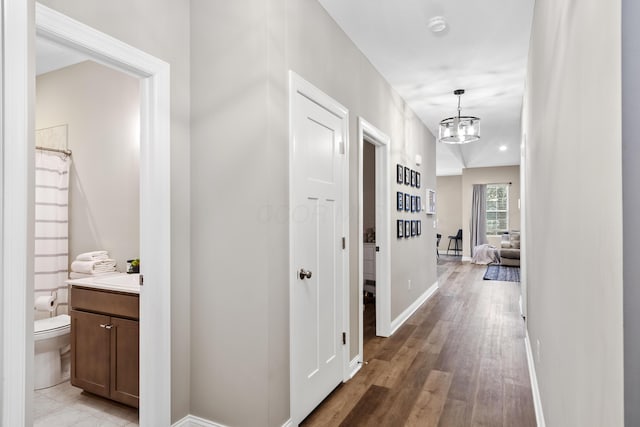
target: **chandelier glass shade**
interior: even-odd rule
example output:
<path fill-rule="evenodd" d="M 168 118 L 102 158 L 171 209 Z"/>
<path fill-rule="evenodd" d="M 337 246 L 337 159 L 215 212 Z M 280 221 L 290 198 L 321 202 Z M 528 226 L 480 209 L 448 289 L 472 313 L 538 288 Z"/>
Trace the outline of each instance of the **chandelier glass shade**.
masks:
<path fill-rule="evenodd" d="M 472 116 L 461 116 L 460 98 L 464 91 L 463 89 L 454 90 L 454 95 L 458 96 L 458 112 L 457 116 L 447 118 L 441 121 L 439 127 L 439 142 L 451 144 L 464 144 L 476 141 L 480 139 L 480 118 Z"/>

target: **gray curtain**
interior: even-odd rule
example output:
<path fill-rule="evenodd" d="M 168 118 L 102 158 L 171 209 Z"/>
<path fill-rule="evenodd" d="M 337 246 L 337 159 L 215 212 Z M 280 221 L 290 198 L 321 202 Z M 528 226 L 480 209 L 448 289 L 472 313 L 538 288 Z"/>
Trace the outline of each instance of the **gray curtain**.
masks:
<path fill-rule="evenodd" d="M 482 184 L 473 184 L 472 208 L 470 230 L 471 230 L 470 243 L 470 253 L 472 257 L 474 254 L 474 247 L 488 243 L 486 236 L 486 185 Z"/>

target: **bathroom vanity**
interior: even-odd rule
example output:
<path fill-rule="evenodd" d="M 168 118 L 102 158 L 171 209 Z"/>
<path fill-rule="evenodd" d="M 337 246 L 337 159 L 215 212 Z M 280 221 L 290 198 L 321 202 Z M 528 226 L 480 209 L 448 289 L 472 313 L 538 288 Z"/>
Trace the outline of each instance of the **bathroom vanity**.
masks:
<path fill-rule="evenodd" d="M 138 275 L 117 274 L 108 276 L 100 276 L 83 279 L 69 280 L 70 290 L 71 342 L 71 384 L 87 391 L 138 408 L 139 401 L 139 292 Z"/>

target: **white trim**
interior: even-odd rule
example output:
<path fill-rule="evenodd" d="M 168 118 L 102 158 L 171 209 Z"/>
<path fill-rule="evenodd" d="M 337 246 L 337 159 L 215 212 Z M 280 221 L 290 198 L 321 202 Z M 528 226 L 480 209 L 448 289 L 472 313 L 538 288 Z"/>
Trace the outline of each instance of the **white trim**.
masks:
<path fill-rule="evenodd" d="M 437 281 L 430 287 L 418 298 L 406 309 L 397 317 L 392 321 L 391 326 L 391 334 L 395 333 L 415 311 L 423 304 L 438 290 L 439 286 L 438 281 Z"/>
<path fill-rule="evenodd" d="M 363 230 L 363 156 L 365 136 L 375 147 L 376 162 L 375 166 L 376 184 L 376 245 L 381 249 L 376 254 L 376 335 L 386 337 L 391 335 L 391 295 L 390 226 L 391 222 L 390 213 L 391 200 L 390 191 L 390 137 L 361 117 L 358 117 L 358 126 L 358 230 Z M 358 350 L 358 357 L 360 361 L 364 361 L 363 346 L 363 254 L 364 246 L 361 232 L 358 241 L 358 316 L 359 320 L 358 337 L 359 341 Z"/>
<path fill-rule="evenodd" d="M 468 256 L 463 256 L 461 260 L 461 262 L 471 262 L 472 260 L 472 258 Z"/>
<path fill-rule="evenodd" d="M 357 355 L 354 359 L 353 358 L 349 364 L 349 368 L 350 372 L 349 379 L 353 378 L 361 368 L 362 366 L 361 358 L 361 354 Z"/>
<path fill-rule="evenodd" d="M 183 418 L 172 425 L 172 427 L 228 427 L 225 425 L 216 423 L 212 421 L 199 417 L 192 415 L 188 415 Z M 293 427 L 292 419 L 288 419 L 281 427 Z"/>
<path fill-rule="evenodd" d="M 172 427 L 227 427 L 227 426 L 213 422 L 209 420 L 192 415 L 188 415 L 183 418 L 177 422 L 172 425 Z"/>
<path fill-rule="evenodd" d="M 29 252 L 33 250 L 28 242 L 33 229 L 30 225 L 34 213 L 29 204 L 33 190 L 29 191 L 29 184 L 33 182 L 29 174 L 33 169 L 34 124 L 29 112 L 33 110 L 34 90 L 32 83 L 34 72 L 29 56 L 33 51 L 33 31 L 32 10 L 28 1 L 3 1 L 3 42 L 2 85 L 3 89 L 2 116 L 3 133 L 2 138 L 2 180 L 3 184 L 2 217 L 2 317 L 2 373 L 1 425 L 8 426 L 32 425 L 31 405 L 33 392 L 32 368 L 33 362 L 33 331 L 30 321 L 33 314 L 25 309 L 33 302 L 33 273 L 29 271 Z"/>
<path fill-rule="evenodd" d="M 346 239 L 346 246 L 342 252 L 343 258 L 343 329 L 346 333 L 347 339 L 342 351 L 343 382 L 350 380 L 349 351 L 351 338 L 349 317 L 349 237 L 350 233 L 349 220 L 349 113 L 348 109 L 317 88 L 293 71 L 289 69 L 289 112 L 288 116 L 289 126 L 289 206 L 293 206 L 293 170 L 292 165 L 294 153 L 293 126 L 293 107 L 295 97 L 298 93 L 344 120 L 342 132 L 345 137 L 344 145 L 343 186 L 342 190 L 343 206 L 343 235 Z M 291 421 L 295 426 L 303 419 L 295 420 L 298 415 L 296 408 L 297 394 L 294 385 L 293 340 L 292 321 L 294 312 L 292 295 L 296 279 L 295 274 L 291 273 L 289 284 L 289 326 L 290 348 L 290 409 Z M 295 272 L 294 255 L 291 249 L 294 245 L 293 222 L 289 219 L 289 272 Z"/>
<path fill-rule="evenodd" d="M 535 365 L 530 340 L 527 329 L 524 341 L 525 343 L 528 367 L 531 384 L 531 388 L 536 418 L 538 427 L 546 427 L 543 411 L 543 408 L 535 369 Z"/>
<path fill-rule="evenodd" d="M 81 51 L 99 62 L 141 78 L 140 211 L 140 250 L 146 282 L 154 285 L 141 289 L 140 320 L 140 359 L 146 361 L 140 365 L 140 425 L 169 425 L 171 416 L 170 269 L 170 85 L 168 64 L 36 2 L 35 7 L 35 31 L 38 35 Z M 3 366 L 2 425 L 30 425 L 32 396 L 33 346 L 30 320 L 32 316 L 32 273 L 29 269 L 29 222 L 32 217 L 29 201 L 33 190 L 29 189 L 33 144 L 34 95 L 29 85 L 34 73 L 29 60 L 34 54 L 32 22 L 29 18 L 28 2 L 4 1 L 5 46 L 3 116 L 4 182 L 11 182 L 11 186 L 5 186 L 3 243 L 3 319 Z"/>

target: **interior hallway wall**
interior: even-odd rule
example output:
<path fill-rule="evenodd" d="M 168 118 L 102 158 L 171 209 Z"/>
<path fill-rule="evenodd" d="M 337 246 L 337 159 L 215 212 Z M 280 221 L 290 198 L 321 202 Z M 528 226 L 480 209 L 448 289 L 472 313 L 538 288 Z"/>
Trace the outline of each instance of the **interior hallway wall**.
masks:
<path fill-rule="evenodd" d="M 421 172 L 423 189 L 435 187 L 435 144 L 433 136 L 315 0 L 246 0 L 230 2 L 195 0 L 191 2 L 192 90 L 192 303 L 191 404 L 193 414 L 222 424 L 237 426 L 281 426 L 289 417 L 289 324 L 288 87 L 289 68 L 349 109 L 350 215 L 350 358 L 356 357 L 359 301 L 357 277 L 358 245 L 362 232 L 358 227 L 358 164 L 357 117 L 361 116 L 391 137 L 391 164 L 402 163 Z M 424 215 L 423 237 L 398 242 L 392 237 L 392 318 L 396 317 L 437 280 L 434 249 L 435 229 L 427 227 Z M 418 168 L 414 161 L 416 154 L 421 154 L 424 163 Z M 407 290 L 407 279 L 413 279 L 412 290 Z"/>
<path fill-rule="evenodd" d="M 190 280 L 190 213 L 189 171 L 190 153 L 189 139 L 190 133 L 189 103 L 190 93 L 189 4 L 189 0 L 137 0 L 133 2 L 106 2 L 99 0 L 68 1 L 64 0 L 42 0 L 41 3 L 167 62 L 171 67 L 171 250 L 171 315 L 172 371 L 171 375 L 172 393 L 172 421 L 177 421 L 189 413 L 189 388 L 190 336 L 189 330 Z"/>
<path fill-rule="evenodd" d="M 442 235 L 440 246 L 440 253 L 445 254 L 446 249 L 449 245 L 449 240 L 448 236 L 457 234 L 458 229 L 462 229 L 462 175 L 455 175 L 453 176 L 438 176 L 436 179 L 436 204 L 437 232 Z"/>
<path fill-rule="evenodd" d="M 139 257 L 139 151 L 140 99 L 139 80 L 91 61 L 85 62 L 40 75 L 36 80 L 36 130 L 64 124 L 68 124 L 68 148 L 73 151 L 69 182 L 69 265 L 79 253 L 102 249 L 109 250 L 111 258 L 116 259 L 118 271 L 125 272 L 126 260 Z"/>
<path fill-rule="evenodd" d="M 623 298 L 621 112 L 621 0 L 602 1 L 536 0 L 535 5 L 523 114 L 523 127 L 525 146 L 525 165 L 528 308 L 527 327 L 532 347 L 546 424 L 550 426 L 620 426 L 624 424 L 623 389 Z"/>

